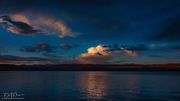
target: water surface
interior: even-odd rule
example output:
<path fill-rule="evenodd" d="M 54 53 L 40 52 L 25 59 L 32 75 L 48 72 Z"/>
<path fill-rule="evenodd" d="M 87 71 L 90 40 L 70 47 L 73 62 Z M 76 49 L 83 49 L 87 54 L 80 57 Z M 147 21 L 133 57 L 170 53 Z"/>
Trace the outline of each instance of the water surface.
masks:
<path fill-rule="evenodd" d="M 70 72 L 64 71 L 10 71 L 6 72 L 2 71 L 0 73 L 0 90 L 1 98 L 3 97 L 5 92 L 16 92 L 24 95 L 22 100 L 27 101 L 180 101 L 180 72 L 147 72 L 143 71 L 139 72 L 126 72 L 122 71 L 114 72 L 86 72 L 68 71 Z"/>

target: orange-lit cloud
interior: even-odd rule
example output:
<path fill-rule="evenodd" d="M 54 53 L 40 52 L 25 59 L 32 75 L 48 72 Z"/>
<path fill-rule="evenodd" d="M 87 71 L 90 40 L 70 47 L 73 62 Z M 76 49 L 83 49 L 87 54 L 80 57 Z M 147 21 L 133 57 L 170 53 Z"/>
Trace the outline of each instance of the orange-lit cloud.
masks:
<path fill-rule="evenodd" d="M 96 64 L 107 63 L 110 61 L 108 60 L 112 58 L 112 57 L 108 50 L 108 48 L 102 45 L 97 45 L 99 46 L 89 48 L 87 51 L 87 53 L 83 53 L 79 55 L 76 59 L 79 63 L 84 64 Z"/>
<path fill-rule="evenodd" d="M 27 16 L 20 14 L 15 14 L 11 16 L 12 20 L 22 22 L 24 22 L 30 25 L 32 24 L 32 23 Z"/>
<path fill-rule="evenodd" d="M 17 21 L 13 20 L 10 16 L 1 16 L 0 19 L 0 25 L 1 23 L 3 27 L 4 24 L 4 29 L 5 27 L 7 31 L 18 34 L 35 34 L 44 33 L 39 29 L 38 29 L 33 26 L 29 24 L 28 23 L 30 22 L 26 23 L 27 19 L 26 17 L 22 17 L 22 19 L 21 19 L 22 21 Z M 21 20 L 19 19 L 21 18 L 17 19 L 15 20 Z M 14 19 L 18 17 L 16 15 L 16 17 Z"/>
<path fill-rule="evenodd" d="M 134 56 L 138 56 L 138 53 L 135 51 L 124 49 L 123 52 L 125 52 L 126 55 L 134 57 Z"/>
<path fill-rule="evenodd" d="M 105 55 L 105 56 L 109 55 L 109 51 L 107 50 L 110 50 L 106 47 L 102 45 L 97 45 L 99 46 L 89 48 L 87 51 L 87 53 L 92 54 L 98 54 Z"/>
<path fill-rule="evenodd" d="M 7 27 L 7 31 L 18 34 L 20 34 L 24 32 L 22 29 L 17 28 L 13 27 L 9 27 L 8 29 Z"/>
<path fill-rule="evenodd" d="M 77 33 L 73 32 L 65 23 L 65 22 L 58 19 L 57 19 L 50 17 L 46 17 L 38 15 L 36 15 L 29 17 L 25 14 L 12 14 L 14 15 L 6 16 L 2 16 L 0 19 L 0 23 L 8 25 L 7 30 L 10 32 L 18 34 L 43 34 L 47 35 L 47 34 L 51 35 L 52 34 L 56 34 L 60 37 L 63 38 L 61 37 L 69 36 L 73 37 L 77 36 Z"/>
<path fill-rule="evenodd" d="M 53 32 L 54 33 L 58 33 L 58 36 L 61 37 L 68 36 L 72 36 L 73 37 L 77 35 L 74 31 L 73 33 L 70 28 L 62 21 L 51 18 L 47 18 L 43 17 L 40 16 L 38 19 L 40 25 L 48 27 L 48 30 L 46 30 L 50 33 Z"/>
<path fill-rule="evenodd" d="M 76 58 L 77 61 L 82 64 L 100 64 L 109 63 L 109 60 L 113 58 L 110 56 L 102 56 L 89 53 L 84 53 L 82 54 L 77 57 Z"/>
<path fill-rule="evenodd" d="M 111 51 L 109 47 L 101 45 L 97 45 L 96 47 L 92 47 L 88 48 L 86 53 L 83 53 L 76 57 L 76 59 L 79 63 L 84 64 L 98 64 L 111 63 L 113 60 L 114 59 L 118 58 L 122 56 L 124 53 L 127 56 L 133 57 L 138 56 L 137 52 L 135 51 L 130 50 L 122 48 L 118 50 Z"/>

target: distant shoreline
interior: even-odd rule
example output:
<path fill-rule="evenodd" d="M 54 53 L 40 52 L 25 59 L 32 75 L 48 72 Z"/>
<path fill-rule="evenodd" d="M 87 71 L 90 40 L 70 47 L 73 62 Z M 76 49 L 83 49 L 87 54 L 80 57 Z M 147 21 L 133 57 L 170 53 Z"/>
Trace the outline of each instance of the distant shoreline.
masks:
<path fill-rule="evenodd" d="M 104 65 L 100 64 L 94 65 L 88 65 L 72 64 L 68 64 L 52 65 L 13 65 L 1 64 L 0 67 L 0 71 L 180 71 L 180 64 L 165 64 L 149 65 L 140 65 L 132 64 L 116 65 Z"/>

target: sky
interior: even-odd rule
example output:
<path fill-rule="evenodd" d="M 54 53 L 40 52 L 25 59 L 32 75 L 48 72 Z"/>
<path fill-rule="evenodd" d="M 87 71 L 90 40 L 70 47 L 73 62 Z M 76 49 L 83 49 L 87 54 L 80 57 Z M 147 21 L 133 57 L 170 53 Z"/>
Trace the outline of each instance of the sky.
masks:
<path fill-rule="evenodd" d="M 1 0 L 0 3 L 0 64 L 67 64 L 157 64 L 180 63 L 180 0 Z"/>

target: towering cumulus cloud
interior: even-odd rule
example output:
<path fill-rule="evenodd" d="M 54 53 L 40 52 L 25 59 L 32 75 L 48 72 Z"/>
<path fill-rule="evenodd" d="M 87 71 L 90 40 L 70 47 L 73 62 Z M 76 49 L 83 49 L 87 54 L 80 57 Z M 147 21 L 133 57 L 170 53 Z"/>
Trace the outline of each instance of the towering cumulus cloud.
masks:
<path fill-rule="evenodd" d="M 97 45 L 96 47 L 92 47 L 88 48 L 87 52 L 85 53 L 80 54 L 76 59 L 79 63 L 86 64 L 99 64 L 110 63 L 114 60 L 112 59 L 115 59 L 121 56 L 122 55 L 132 56 L 133 57 L 138 55 L 136 51 L 125 49 L 127 48 L 122 48 L 122 47 L 114 49 L 110 49 L 113 47 L 102 45 Z"/>
<path fill-rule="evenodd" d="M 108 63 L 111 58 L 112 60 L 112 57 L 108 50 L 108 48 L 104 46 L 100 45 L 97 45 L 99 46 L 89 48 L 87 51 L 87 53 L 83 53 L 76 58 L 77 61 L 82 64 L 95 64 Z"/>
<path fill-rule="evenodd" d="M 90 54 L 103 55 L 104 56 L 109 55 L 109 53 L 108 49 L 109 51 L 108 47 L 101 45 L 97 45 L 99 46 L 89 48 L 87 53 Z"/>

